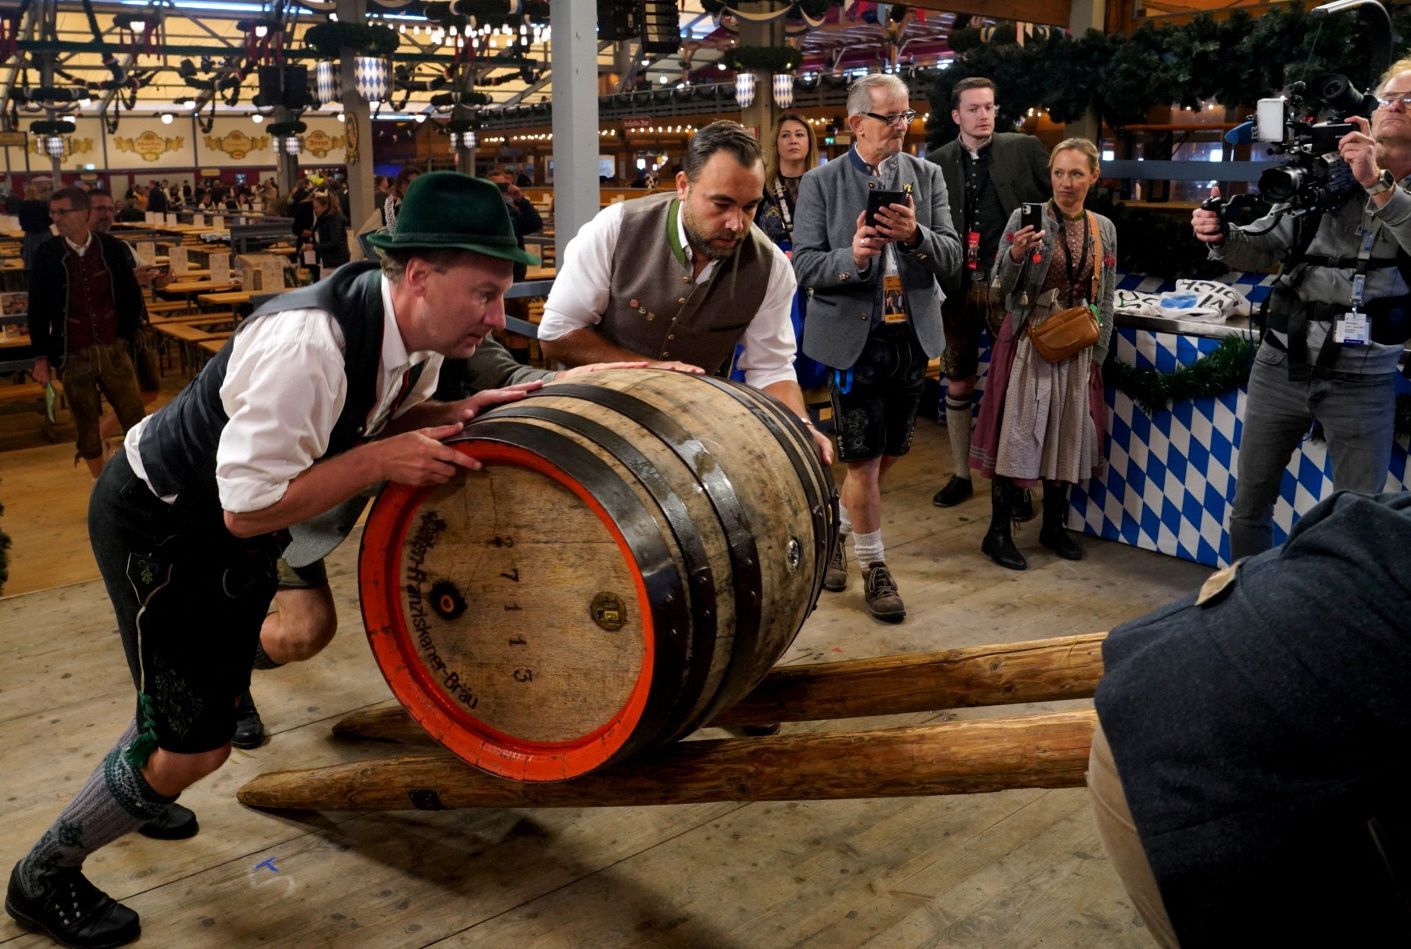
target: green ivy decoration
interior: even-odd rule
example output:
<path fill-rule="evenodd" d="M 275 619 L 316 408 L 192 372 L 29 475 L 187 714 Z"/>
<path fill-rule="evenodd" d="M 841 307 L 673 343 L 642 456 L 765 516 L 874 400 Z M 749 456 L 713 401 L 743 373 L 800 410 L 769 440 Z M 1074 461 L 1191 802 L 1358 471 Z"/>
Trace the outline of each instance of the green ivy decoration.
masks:
<path fill-rule="evenodd" d="M 1056 122 L 1073 121 L 1091 108 L 1111 127 L 1146 121 L 1153 111 L 1198 104 L 1211 98 L 1233 111 L 1251 113 L 1256 99 L 1277 94 L 1291 83 L 1329 72 L 1342 73 L 1364 92 L 1375 86 L 1380 66 L 1367 51 L 1381 48 L 1379 32 L 1360 16 L 1340 14 L 1313 21 L 1298 3 L 1275 6 L 1255 18 L 1238 9 L 1222 20 L 1205 13 L 1180 26 L 1144 26 L 1129 36 L 1107 36 L 1093 29 L 1080 36 L 1053 36 L 1018 47 L 981 42 L 981 28 L 967 25 L 949 38 L 956 56 L 931 91 L 932 118 L 928 126 L 928 146 L 935 149 L 956 136 L 957 130 L 950 118 L 950 94 L 955 83 L 969 76 L 985 76 L 997 82 L 1001 128 L 1018 121 L 1030 108 L 1045 107 Z M 1402 5 L 1392 12 L 1394 32 L 1411 36 L 1411 6 Z"/>
<path fill-rule="evenodd" d="M 400 38 L 396 31 L 385 26 L 337 21 L 330 21 L 311 26 L 304 35 L 305 44 L 322 58 L 331 58 L 339 56 L 344 48 L 348 48 L 361 55 L 390 56 L 399 46 Z"/>
<path fill-rule="evenodd" d="M 738 70 L 757 70 L 775 73 L 793 72 L 802 63 L 802 55 L 799 50 L 786 46 L 742 46 L 730 49 L 723 57 L 727 64 Z"/>
<path fill-rule="evenodd" d="M 1139 369 L 1110 356 L 1103 368 L 1103 381 L 1130 397 L 1143 410 L 1152 415 L 1168 407 L 1171 402 L 1218 396 L 1247 383 L 1255 347 L 1254 343 L 1244 336 L 1232 336 L 1223 339 L 1215 351 L 1189 365 L 1168 373 L 1150 369 Z"/>
<path fill-rule="evenodd" d="M 1140 369 L 1118 360 L 1113 349 L 1103 367 L 1104 382 L 1132 398 L 1133 402 L 1150 415 L 1168 408 L 1172 402 L 1219 396 L 1247 383 L 1255 346 L 1246 336 L 1232 336 L 1223 340 L 1215 351 L 1190 365 L 1169 373 Z M 1396 396 L 1394 434 L 1399 439 L 1411 438 L 1411 392 Z M 1315 441 L 1326 441 L 1322 427 L 1316 424 L 1310 438 Z M 5 576 L 0 572 L 0 582 Z M 0 571 L 4 560 L 0 559 Z"/>

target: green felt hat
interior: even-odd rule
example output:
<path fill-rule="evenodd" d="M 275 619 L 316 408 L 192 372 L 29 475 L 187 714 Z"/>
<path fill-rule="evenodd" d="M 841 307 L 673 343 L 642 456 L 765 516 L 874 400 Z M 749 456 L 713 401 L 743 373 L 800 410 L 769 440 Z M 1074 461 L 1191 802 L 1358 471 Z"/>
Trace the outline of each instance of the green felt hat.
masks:
<path fill-rule="evenodd" d="M 460 249 L 531 265 L 540 264 L 538 258 L 520 249 L 503 195 L 494 183 L 453 171 L 439 171 L 420 175 L 409 186 L 392 231 L 382 230 L 366 236 L 367 242 L 382 250 L 421 249 Z"/>

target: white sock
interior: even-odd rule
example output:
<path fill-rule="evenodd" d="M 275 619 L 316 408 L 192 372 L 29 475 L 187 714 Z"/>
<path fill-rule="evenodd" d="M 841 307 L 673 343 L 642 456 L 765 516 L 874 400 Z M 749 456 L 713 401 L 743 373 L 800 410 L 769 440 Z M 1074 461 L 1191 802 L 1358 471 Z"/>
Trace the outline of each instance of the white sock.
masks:
<path fill-rule="evenodd" d="M 973 394 L 968 396 L 954 398 L 947 394 L 945 399 L 947 428 L 954 465 L 954 474 L 958 477 L 969 480 L 971 476 L 969 461 L 971 443 Z"/>
<path fill-rule="evenodd" d="M 855 554 L 860 565 L 866 567 L 876 563 L 884 562 L 885 555 L 880 529 L 868 533 L 853 532 Z"/>
<path fill-rule="evenodd" d="M 838 530 L 840 538 L 845 538 L 853 533 L 853 528 L 847 508 L 839 505 L 839 521 Z"/>

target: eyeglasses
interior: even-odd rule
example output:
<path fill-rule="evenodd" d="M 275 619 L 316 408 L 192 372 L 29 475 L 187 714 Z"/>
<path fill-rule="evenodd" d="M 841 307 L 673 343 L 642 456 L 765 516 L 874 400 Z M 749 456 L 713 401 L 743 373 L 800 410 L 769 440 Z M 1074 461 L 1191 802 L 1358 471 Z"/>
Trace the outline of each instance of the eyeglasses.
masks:
<path fill-rule="evenodd" d="M 85 211 L 88 209 L 66 208 L 51 208 L 50 212 L 50 216 L 53 217 L 61 216 L 65 214 L 74 213 L 80 211 Z"/>
<path fill-rule="evenodd" d="M 909 125 L 916 117 L 919 114 L 913 110 L 908 110 L 903 112 L 885 115 L 872 112 L 865 112 L 864 115 L 879 121 L 889 126 L 898 124 Z"/>
<path fill-rule="evenodd" d="M 1389 108 L 1395 103 L 1400 103 L 1404 109 L 1411 110 L 1411 92 L 1406 93 L 1394 94 L 1389 97 L 1376 97 L 1380 108 Z"/>

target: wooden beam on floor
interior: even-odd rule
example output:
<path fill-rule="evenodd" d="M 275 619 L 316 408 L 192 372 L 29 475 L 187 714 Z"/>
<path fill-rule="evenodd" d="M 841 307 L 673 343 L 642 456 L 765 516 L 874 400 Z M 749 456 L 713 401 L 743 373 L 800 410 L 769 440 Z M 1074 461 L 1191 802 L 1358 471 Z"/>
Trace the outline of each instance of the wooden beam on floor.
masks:
<path fill-rule="evenodd" d="M 472 808 L 630 806 L 738 801 L 824 800 L 982 793 L 1015 788 L 1065 788 L 1082 786 L 1097 715 L 1089 710 L 866 731 L 680 742 L 647 758 L 557 783 L 522 783 L 492 777 L 450 755 L 406 756 L 315 769 L 264 773 L 240 788 L 236 798 L 248 806 L 262 808 L 353 811 Z"/>
<path fill-rule="evenodd" d="M 1107 633 L 1102 632 L 1015 643 L 969 647 L 933 652 L 777 667 L 739 703 L 721 713 L 709 724 L 716 726 L 836 719 L 971 707 L 1051 701 L 1090 697 L 1103 673 L 1101 647 Z M 334 725 L 333 734 L 339 738 L 424 743 L 432 740 L 400 707 L 383 707 L 355 711 Z"/>

